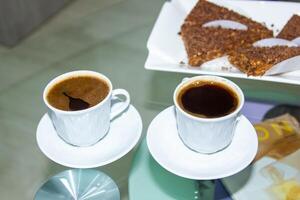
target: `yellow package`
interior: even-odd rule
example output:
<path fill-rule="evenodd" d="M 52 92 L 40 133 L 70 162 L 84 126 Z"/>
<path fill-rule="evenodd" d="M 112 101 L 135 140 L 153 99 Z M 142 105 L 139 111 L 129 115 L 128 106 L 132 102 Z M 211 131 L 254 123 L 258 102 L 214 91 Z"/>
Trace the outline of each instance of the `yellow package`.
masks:
<path fill-rule="evenodd" d="M 259 142 L 258 152 L 255 158 L 257 160 L 266 155 L 276 159 L 280 159 L 292 153 L 300 148 L 300 130 L 299 123 L 292 115 L 286 114 L 275 118 L 271 119 L 255 125 L 256 130 Z"/>

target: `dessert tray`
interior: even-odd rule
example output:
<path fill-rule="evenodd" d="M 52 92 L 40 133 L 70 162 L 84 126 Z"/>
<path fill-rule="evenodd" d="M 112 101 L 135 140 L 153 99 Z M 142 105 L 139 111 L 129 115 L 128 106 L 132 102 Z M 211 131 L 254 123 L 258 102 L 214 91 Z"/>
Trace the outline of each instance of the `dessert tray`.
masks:
<path fill-rule="evenodd" d="M 197 2 L 197 0 L 173 0 L 170 2 L 166 2 L 163 6 L 149 38 L 147 43 L 147 47 L 149 52 L 145 65 L 146 69 L 151 70 L 175 72 L 183 73 L 216 75 L 229 77 L 267 81 L 291 84 L 300 85 L 300 61 L 292 62 L 288 63 L 289 67 L 294 69 L 292 71 L 273 75 L 253 76 L 249 76 L 241 72 L 230 64 L 226 57 L 223 57 L 212 60 L 205 63 L 199 67 L 192 67 L 187 64 L 188 62 L 184 45 L 179 33 L 181 25 L 188 14 Z M 275 37 L 291 17 L 292 15 L 300 13 L 300 8 L 299 3 L 283 2 L 257 1 L 213 0 L 209 1 L 216 4 L 230 9 L 248 17 L 258 22 L 263 23 L 271 30 L 273 30 Z"/>

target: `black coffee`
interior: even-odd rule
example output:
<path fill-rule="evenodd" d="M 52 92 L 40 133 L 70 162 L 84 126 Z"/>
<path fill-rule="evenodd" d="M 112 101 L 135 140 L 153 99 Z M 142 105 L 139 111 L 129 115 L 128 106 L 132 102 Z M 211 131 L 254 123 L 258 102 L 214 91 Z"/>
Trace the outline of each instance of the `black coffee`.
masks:
<path fill-rule="evenodd" d="M 190 114 L 198 117 L 207 118 L 212 118 L 221 117 L 229 114 L 237 108 L 239 104 L 239 99 L 237 94 L 230 88 L 226 85 L 218 82 L 208 81 L 195 81 L 187 86 L 183 87 L 179 92 L 177 96 L 177 101 L 182 109 Z"/>

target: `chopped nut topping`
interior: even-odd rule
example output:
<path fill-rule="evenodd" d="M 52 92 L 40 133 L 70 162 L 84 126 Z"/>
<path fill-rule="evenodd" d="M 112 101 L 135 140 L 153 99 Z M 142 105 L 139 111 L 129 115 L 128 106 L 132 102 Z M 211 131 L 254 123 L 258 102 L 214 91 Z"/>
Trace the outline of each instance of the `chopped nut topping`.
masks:
<path fill-rule="evenodd" d="M 295 56 L 300 55 L 300 47 L 277 46 L 272 47 L 252 47 L 244 49 L 241 48 L 236 51 L 232 52 L 229 56 L 229 61 L 241 71 L 245 73 L 250 76 L 250 75 L 257 76 L 262 76 L 269 69 L 276 64 L 280 63 L 282 61 Z"/>
<path fill-rule="evenodd" d="M 242 47 L 246 48 L 251 46 L 256 41 L 265 38 L 272 37 L 272 31 L 268 30 L 265 26 L 248 18 L 226 8 L 214 4 L 204 0 L 200 0 L 186 18 L 184 23 L 181 28 L 181 36 L 184 42 L 188 56 L 190 66 L 199 66 L 205 62 L 225 55 L 229 55 L 231 51 L 235 51 L 235 49 Z M 202 27 L 203 24 L 213 20 L 220 20 L 220 19 L 236 21 L 247 26 L 249 30 L 242 30 L 226 29 L 219 27 Z"/>
<path fill-rule="evenodd" d="M 300 16 L 296 15 L 293 15 L 289 20 L 282 30 L 277 36 L 279 38 L 287 39 L 288 40 L 292 40 L 300 36 Z"/>

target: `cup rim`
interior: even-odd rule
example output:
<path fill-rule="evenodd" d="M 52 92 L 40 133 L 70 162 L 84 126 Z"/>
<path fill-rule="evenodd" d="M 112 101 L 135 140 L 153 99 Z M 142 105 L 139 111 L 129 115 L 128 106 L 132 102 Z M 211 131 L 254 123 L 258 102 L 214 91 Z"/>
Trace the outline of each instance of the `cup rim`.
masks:
<path fill-rule="evenodd" d="M 85 114 L 83 113 L 89 112 L 98 108 L 104 104 L 110 97 L 112 93 L 113 87 L 111 82 L 108 77 L 98 72 L 93 71 L 89 70 L 75 70 L 77 71 L 73 71 L 67 72 L 58 76 L 57 76 L 50 81 L 48 82 L 43 91 L 43 100 L 46 106 L 53 111 L 61 114 L 70 115 Z M 69 77 L 75 76 L 78 75 L 93 75 L 99 77 L 105 81 L 109 86 L 109 92 L 105 98 L 100 102 L 97 104 L 89 108 L 83 110 L 73 111 L 67 111 L 58 109 L 53 106 L 48 102 L 47 97 L 49 90 L 54 84 Z"/>
<path fill-rule="evenodd" d="M 178 84 L 173 94 L 173 101 L 175 106 L 181 113 L 187 117 L 197 121 L 206 122 L 213 122 L 222 121 L 233 117 L 237 115 L 238 115 L 244 104 L 244 95 L 240 87 L 236 84 L 230 80 L 219 76 L 207 75 L 199 75 L 201 76 L 196 76 L 189 78 L 184 78 L 180 84 Z M 177 99 L 177 95 L 179 90 L 182 86 L 192 82 L 196 80 L 211 80 L 220 82 L 224 84 L 225 84 L 232 89 L 238 94 L 239 100 L 239 104 L 237 108 L 232 112 L 231 113 L 221 117 L 209 118 L 203 118 L 195 116 L 192 115 L 183 110 L 178 104 Z"/>

